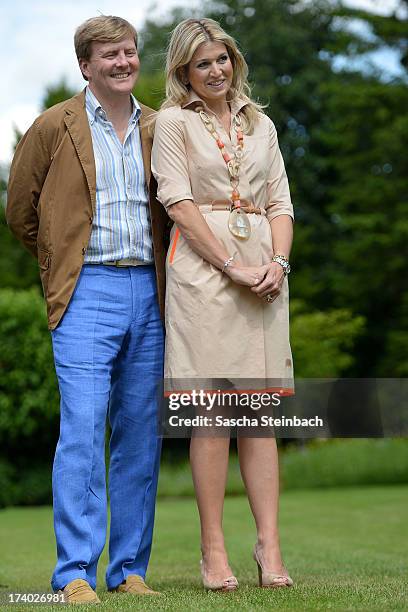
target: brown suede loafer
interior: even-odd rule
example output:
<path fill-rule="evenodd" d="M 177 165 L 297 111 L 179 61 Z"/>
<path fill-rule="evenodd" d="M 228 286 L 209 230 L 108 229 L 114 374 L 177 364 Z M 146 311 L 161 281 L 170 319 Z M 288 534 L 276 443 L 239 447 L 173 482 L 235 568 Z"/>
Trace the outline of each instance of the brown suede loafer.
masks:
<path fill-rule="evenodd" d="M 91 603 L 96 604 L 100 603 L 100 599 L 98 597 L 96 593 L 91 587 L 88 582 L 82 579 L 75 579 L 67 584 L 59 593 L 64 594 L 65 602 L 69 604 L 84 604 Z"/>
<path fill-rule="evenodd" d="M 125 593 L 136 595 L 161 595 L 161 593 L 155 591 L 148 587 L 144 581 L 141 576 L 135 575 L 128 575 L 124 583 L 120 584 L 119 586 L 112 590 L 112 592 Z"/>

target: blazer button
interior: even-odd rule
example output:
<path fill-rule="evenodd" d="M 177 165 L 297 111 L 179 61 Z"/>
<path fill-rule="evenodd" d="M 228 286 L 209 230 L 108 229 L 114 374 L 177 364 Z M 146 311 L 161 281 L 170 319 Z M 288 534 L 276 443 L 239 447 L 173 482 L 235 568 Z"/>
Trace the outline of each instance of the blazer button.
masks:
<path fill-rule="evenodd" d="M 84 246 L 82 249 L 82 253 L 84 256 L 86 252 L 86 248 Z"/>
<path fill-rule="evenodd" d="M 93 218 L 91 217 L 89 217 L 89 222 L 91 226 L 93 222 Z"/>

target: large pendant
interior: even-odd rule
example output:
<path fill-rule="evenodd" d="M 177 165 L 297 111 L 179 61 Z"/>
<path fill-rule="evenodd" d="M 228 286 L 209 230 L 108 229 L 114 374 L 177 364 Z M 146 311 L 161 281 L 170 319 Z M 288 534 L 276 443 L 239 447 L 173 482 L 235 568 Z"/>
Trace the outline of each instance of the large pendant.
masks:
<path fill-rule="evenodd" d="M 246 213 L 240 208 L 234 208 L 230 213 L 228 221 L 228 226 L 231 233 L 239 239 L 246 240 L 250 237 L 251 233 L 251 227 L 250 222 Z"/>

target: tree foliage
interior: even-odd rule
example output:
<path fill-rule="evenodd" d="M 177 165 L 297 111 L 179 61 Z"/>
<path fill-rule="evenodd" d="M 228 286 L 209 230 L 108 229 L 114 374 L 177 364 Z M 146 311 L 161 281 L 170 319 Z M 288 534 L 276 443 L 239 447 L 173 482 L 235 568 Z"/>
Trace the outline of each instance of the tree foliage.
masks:
<path fill-rule="evenodd" d="M 42 109 L 45 110 L 51 107 L 72 97 L 76 92 L 70 88 L 65 79 L 63 77 L 57 84 L 53 85 L 49 85 L 46 89 L 42 102 Z M 84 84 L 85 87 L 85 81 Z"/>

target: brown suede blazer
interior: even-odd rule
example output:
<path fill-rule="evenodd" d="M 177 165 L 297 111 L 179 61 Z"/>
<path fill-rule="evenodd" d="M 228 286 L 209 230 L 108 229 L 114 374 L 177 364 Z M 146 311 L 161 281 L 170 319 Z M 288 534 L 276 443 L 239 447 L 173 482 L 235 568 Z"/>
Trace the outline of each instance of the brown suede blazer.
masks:
<path fill-rule="evenodd" d="M 91 134 L 85 108 L 85 90 L 72 98 L 49 109 L 39 116 L 18 144 L 11 167 L 8 189 L 6 216 L 10 229 L 29 251 L 38 259 L 40 274 L 47 306 L 49 328 L 54 330 L 63 315 L 72 295 L 81 270 L 92 227 L 96 196 L 96 174 Z M 142 113 L 140 120 L 140 131 L 146 183 L 149 187 L 149 199 L 159 304 L 162 315 L 164 310 L 165 274 L 165 251 L 164 236 L 168 218 L 162 206 L 156 199 L 156 185 L 150 171 L 150 157 L 152 142 L 146 123 L 148 118 L 155 111 L 141 104 Z"/>

